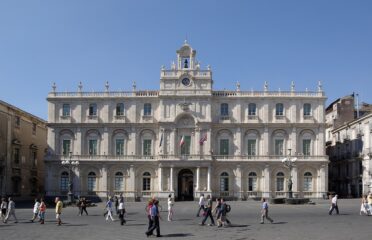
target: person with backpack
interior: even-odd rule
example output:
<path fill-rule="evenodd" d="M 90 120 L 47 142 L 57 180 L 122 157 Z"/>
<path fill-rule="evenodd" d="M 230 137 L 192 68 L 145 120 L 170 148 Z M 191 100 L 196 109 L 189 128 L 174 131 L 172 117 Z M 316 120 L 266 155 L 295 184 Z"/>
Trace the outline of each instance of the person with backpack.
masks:
<path fill-rule="evenodd" d="M 123 225 L 127 222 L 126 221 L 124 218 L 125 213 L 124 202 L 124 198 L 121 194 L 118 201 L 119 201 L 118 209 L 119 217 L 121 225 Z"/>
<path fill-rule="evenodd" d="M 219 216 L 217 220 L 217 226 L 220 227 L 229 225 L 230 227 L 231 223 L 227 218 L 227 213 L 231 211 L 231 206 L 226 203 L 222 197 L 220 200 L 220 205 Z"/>

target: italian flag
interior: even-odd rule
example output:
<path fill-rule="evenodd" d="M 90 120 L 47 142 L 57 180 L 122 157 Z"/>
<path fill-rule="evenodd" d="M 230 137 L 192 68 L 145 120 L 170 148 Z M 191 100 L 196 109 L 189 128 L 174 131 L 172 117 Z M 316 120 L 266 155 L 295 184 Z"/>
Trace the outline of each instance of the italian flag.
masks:
<path fill-rule="evenodd" d="M 183 134 L 182 137 L 180 141 L 179 145 L 181 148 L 184 143 L 185 143 L 184 136 Z"/>

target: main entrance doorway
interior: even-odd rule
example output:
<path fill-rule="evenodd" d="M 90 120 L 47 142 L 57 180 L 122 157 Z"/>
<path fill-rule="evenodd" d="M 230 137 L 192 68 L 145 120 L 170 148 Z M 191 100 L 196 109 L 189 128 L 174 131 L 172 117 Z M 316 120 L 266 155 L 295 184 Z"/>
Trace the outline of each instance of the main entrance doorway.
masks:
<path fill-rule="evenodd" d="M 194 193 L 193 178 L 193 174 L 191 170 L 189 169 L 183 169 L 179 172 L 178 177 L 178 183 L 177 200 L 180 201 L 193 201 L 194 199 Z"/>

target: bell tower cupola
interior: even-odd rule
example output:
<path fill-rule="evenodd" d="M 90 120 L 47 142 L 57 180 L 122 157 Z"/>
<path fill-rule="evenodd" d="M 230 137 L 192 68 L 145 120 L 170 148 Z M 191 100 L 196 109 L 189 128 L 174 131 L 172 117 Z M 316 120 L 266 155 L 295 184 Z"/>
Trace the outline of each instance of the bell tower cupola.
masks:
<path fill-rule="evenodd" d="M 177 51 L 177 66 L 179 70 L 191 70 L 195 69 L 195 63 L 196 51 L 192 49 L 192 47 L 188 44 L 187 40 L 185 40 L 183 46 L 178 50 Z"/>

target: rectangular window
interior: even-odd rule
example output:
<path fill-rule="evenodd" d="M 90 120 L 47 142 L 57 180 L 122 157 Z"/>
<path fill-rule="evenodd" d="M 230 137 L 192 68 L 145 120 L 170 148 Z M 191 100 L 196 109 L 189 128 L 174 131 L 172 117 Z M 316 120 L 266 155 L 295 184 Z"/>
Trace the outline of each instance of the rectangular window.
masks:
<path fill-rule="evenodd" d="M 228 116 L 229 115 L 228 110 L 228 104 L 226 103 L 222 103 L 221 106 L 221 116 Z"/>
<path fill-rule="evenodd" d="M 92 155 L 97 155 L 97 141 L 96 139 L 92 139 L 90 140 L 89 141 L 89 154 Z"/>
<path fill-rule="evenodd" d="M 151 116 L 151 110 L 152 112 L 151 105 L 150 103 L 149 103 L 145 103 L 144 106 L 144 116 Z"/>
<path fill-rule="evenodd" d="M 284 108 L 283 104 L 279 103 L 277 104 L 276 105 L 276 116 L 283 116 L 284 114 Z"/>
<path fill-rule="evenodd" d="M 97 116 L 97 105 L 95 104 L 90 104 L 89 107 L 89 116 Z"/>
<path fill-rule="evenodd" d="M 184 143 L 181 147 L 181 155 L 190 155 L 191 140 L 191 136 L 184 136 Z"/>
<path fill-rule="evenodd" d="M 63 104 L 62 115 L 62 116 L 66 117 L 70 116 L 70 104 Z"/>
<path fill-rule="evenodd" d="M 253 177 L 250 177 L 248 183 L 248 191 L 257 191 L 257 178 Z"/>
<path fill-rule="evenodd" d="M 303 109 L 304 107 L 303 112 L 304 110 L 303 115 L 306 116 L 311 116 L 311 104 L 304 104 Z"/>
<path fill-rule="evenodd" d="M 303 142 L 303 155 L 308 156 L 310 156 L 311 150 L 311 140 L 309 139 L 304 139 Z"/>
<path fill-rule="evenodd" d="M 116 107 L 116 116 L 123 116 L 124 114 L 124 104 L 122 103 L 118 103 Z"/>
<path fill-rule="evenodd" d="M 277 178 L 277 181 L 276 184 L 277 182 L 276 191 L 284 191 L 284 178 L 280 177 L 282 178 Z"/>
<path fill-rule="evenodd" d="M 116 176 L 115 179 L 115 190 L 120 191 L 122 191 L 124 187 L 124 180 L 122 176 Z"/>
<path fill-rule="evenodd" d="M 150 186 L 151 178 L 147 177 L 145 178 L 143 178 L 143 186 L 142 190 L 145 191 L 150 191 Z"/>
<path fill-rule="evenodd" d="M 35 135 L 36 133 L 37 128 L 37 124 L 35 123 L 33 123 L 32 126 L 32 134 Z"/>
<path fill-rule="evenodd" d="M 229 184 L 228 179 L 229 181 L 228 177 L 221 177 L 220 182 L 220 191 L 225 192 L 229 191 Z"/>
<path fill-rule="evenodd" d="M 248 139 L 248 144 L 247 151 L 248 149 L 247 155 L 250 156 L 255 156 L 256 154 L 256 140 L 254 139 Z"/>
<path fill-rule="evenodd" d="M 312 191 L 312 177 L 305 177 L 304 180 L 304 191 Z"/>
<path fill-rule="evenodd" d="M 67 176 L 61 176 L 60 181 L 60 190 L 63 191 L 68 191 L 68 180 L 69 182 L 68 178 L 68 174 Z"/>
<path fill-rule="evenodd" d="M 93 176 L 89 176 L 88 179 L 88 191 L 95 191 L 96 187 L 96 179 L 95 175 L 93 178 Z"/>
<path fill-rule="evenodd" d="M 284 140 L 282 139 L 275 139 L 275 155 L 283 156 L 284 154 Z"/>
<path fill-rule="evenodd" d="M 256 104 L 252 103 L 250 103 L 248 107 L 248 115 L 251 116 L 255 116 L 256 114 Z"/>
<path fill-rule="evenodd" d="M 221 139 L 220 142 L 220 155 L 229 155 L 229 140 L 227 139 Z"/>
<path fill-rule="evenodd" d="M 71 140 L 63 140 L 62 153 L 64 156 L 68 156 L 71 151 Z"/>
<path fill-rule="evenodd" d="M 148 156 L 152 155 L 151 146 L 152 148 L 151 144 L 152 146 L 152 140 L 148 139 L 144 139 L 146 140 L 143 140 L 143 155 Z"/>
<path fill-rule="evenodd" d="M 19 164 L 20 160 L 20 149 L 18 148 L 14 148 L 14 162 L 15 164 Z"/>
<path fill-rule="evenodd" d="M 20 117 L 19 116 L 15 116 L 15 127 L 20 127 Z"/>
<path fill-rule="evenodd" d="M 124 139 L 116 139 L 116 155 L 124 155 Z"/>

